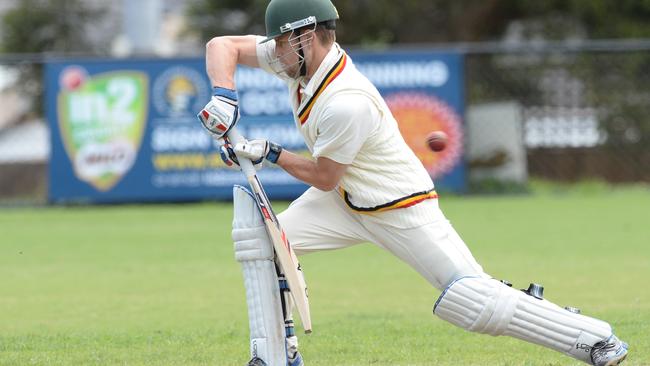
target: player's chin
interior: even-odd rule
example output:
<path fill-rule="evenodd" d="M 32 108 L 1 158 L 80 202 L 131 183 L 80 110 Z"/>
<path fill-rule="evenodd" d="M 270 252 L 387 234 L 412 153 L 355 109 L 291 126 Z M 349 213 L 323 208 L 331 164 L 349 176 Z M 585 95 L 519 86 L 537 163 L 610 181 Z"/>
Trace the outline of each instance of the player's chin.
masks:
<path fill-rule="evenodd" d="M 293 79 L 296 80 L 300 77 L 300 73 L 298 69 L 294 70 L 288 70 L 287 73 L 288 76 Z"/>
<path fill-rule="evenodd" d="M 285 65 L 284 69 L 284 73 L 290 78 L 294 79 L 298 79 L 300 76 L 300 68 L 298 67 L 292 66 L 294 67 L 286 67 Z"/>

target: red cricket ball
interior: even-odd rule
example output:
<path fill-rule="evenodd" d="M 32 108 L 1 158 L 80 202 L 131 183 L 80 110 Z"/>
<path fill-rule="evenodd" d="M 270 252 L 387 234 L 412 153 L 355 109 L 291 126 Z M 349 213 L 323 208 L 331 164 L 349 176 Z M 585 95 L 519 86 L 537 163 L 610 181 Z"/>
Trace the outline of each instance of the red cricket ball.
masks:
<path fill-rule="evenodd" d="M 448 137 L 446 133 L 442 131 L 433 131 L 427 135 L 426 140 L 427 145 L 432 151 L 437 152 L 444 150 L 446 146 L 448 141 Z"/>
<path fill-rule="evenodd" d="M 79 67 L 75 66 L 70 66 L 65 69 L 62 74 L 60 81 L 61 87 L 71 91 L 79 88 L 85 81 L 87 74 L 85 70 Z"/>

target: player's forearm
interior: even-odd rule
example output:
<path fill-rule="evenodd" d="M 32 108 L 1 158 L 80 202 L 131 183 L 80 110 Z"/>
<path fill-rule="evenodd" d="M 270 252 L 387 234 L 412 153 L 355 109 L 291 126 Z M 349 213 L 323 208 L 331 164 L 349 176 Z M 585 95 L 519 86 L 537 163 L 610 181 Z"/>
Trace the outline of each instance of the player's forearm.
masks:
<path fill-rule="evenodd" d="M 335 189 L 341 176 L 336 172 L 332 172 L 319 166 L 317 162 L 295 154 L 287 150 L 283 150 L 277 162 L 277 164 L 294 177 L 307 184 L 324 191 L 330 191 Z"/>
<path fill-rule="evenodd" d="M 256 40 L 255 36 L 224 36 L 211 39 L 206 45 L 206 65 L 207 73 L 213 86 L 217 86 L 232 89 L 236 89 L 234 78 L 237 65 L 241 64 L 257 68 L 258 64 L 256 54 Z"/>
<path fill-rule="evenodd" d="M 217 37 L 209 41 L 206 46 L 206 65 L 207 73 L 213 86 L 218 86 L 231 89 L 235 89 L 234 78 L 237 63 L 238 51 L 232 44 L 228 37 Z"/>

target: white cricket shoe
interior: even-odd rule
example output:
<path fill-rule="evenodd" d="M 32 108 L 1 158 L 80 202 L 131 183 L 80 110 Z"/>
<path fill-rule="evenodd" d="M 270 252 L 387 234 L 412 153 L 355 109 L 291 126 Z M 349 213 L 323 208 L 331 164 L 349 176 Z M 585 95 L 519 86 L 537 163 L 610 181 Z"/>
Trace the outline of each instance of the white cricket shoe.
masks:
<path fill-rule="evenodd" d="M 591 358 L 593 366 L 612 366 L 619 365 L 626 358 L 628 351 L 628 344 L 619 340 L 615 335 L 613 335 L 606 340 L 596 343 L 591 350 Z"/>

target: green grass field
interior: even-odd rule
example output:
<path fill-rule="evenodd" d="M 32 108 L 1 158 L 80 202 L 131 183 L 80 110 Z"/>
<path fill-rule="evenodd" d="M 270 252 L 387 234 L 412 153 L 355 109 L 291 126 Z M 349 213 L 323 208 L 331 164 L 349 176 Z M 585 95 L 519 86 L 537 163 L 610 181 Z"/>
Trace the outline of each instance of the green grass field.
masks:
<path fill-rule="evenodd" d="M 0 209 L 0 365 L 244 365 L 248 358 L 248 327 L 242 277 L 232 249 L 230 236 L 232 209 L 229 203 L 206 203 L 202 204 L 15 209 Z M 442 197 L 442 208 L 490 275 L 509 280 L 519 289 L 534 281 L 544 284 L 546 298 L 557 303 L 581 308 L 584 314 L 608 320 L 619 335 L 632 346 L 626 365 L 650 365 L 650 190 L 646 187 L 589 189 L 539 189 L 535 195 L 486 197 Z M 577 365 L 581 364 L 557 353 L 508 338 L 474 334 L 458 329 L 433 316 L 430 310 L 440 292 L 432 288 L 410 268 L 368 243 L 349 249 L 306 256 L 302 260 L 310 288 L 314 334 L 301 337 L 301 349 L 308 365 Z M 287 205 L 277 202 L 277 211 Z"/>

